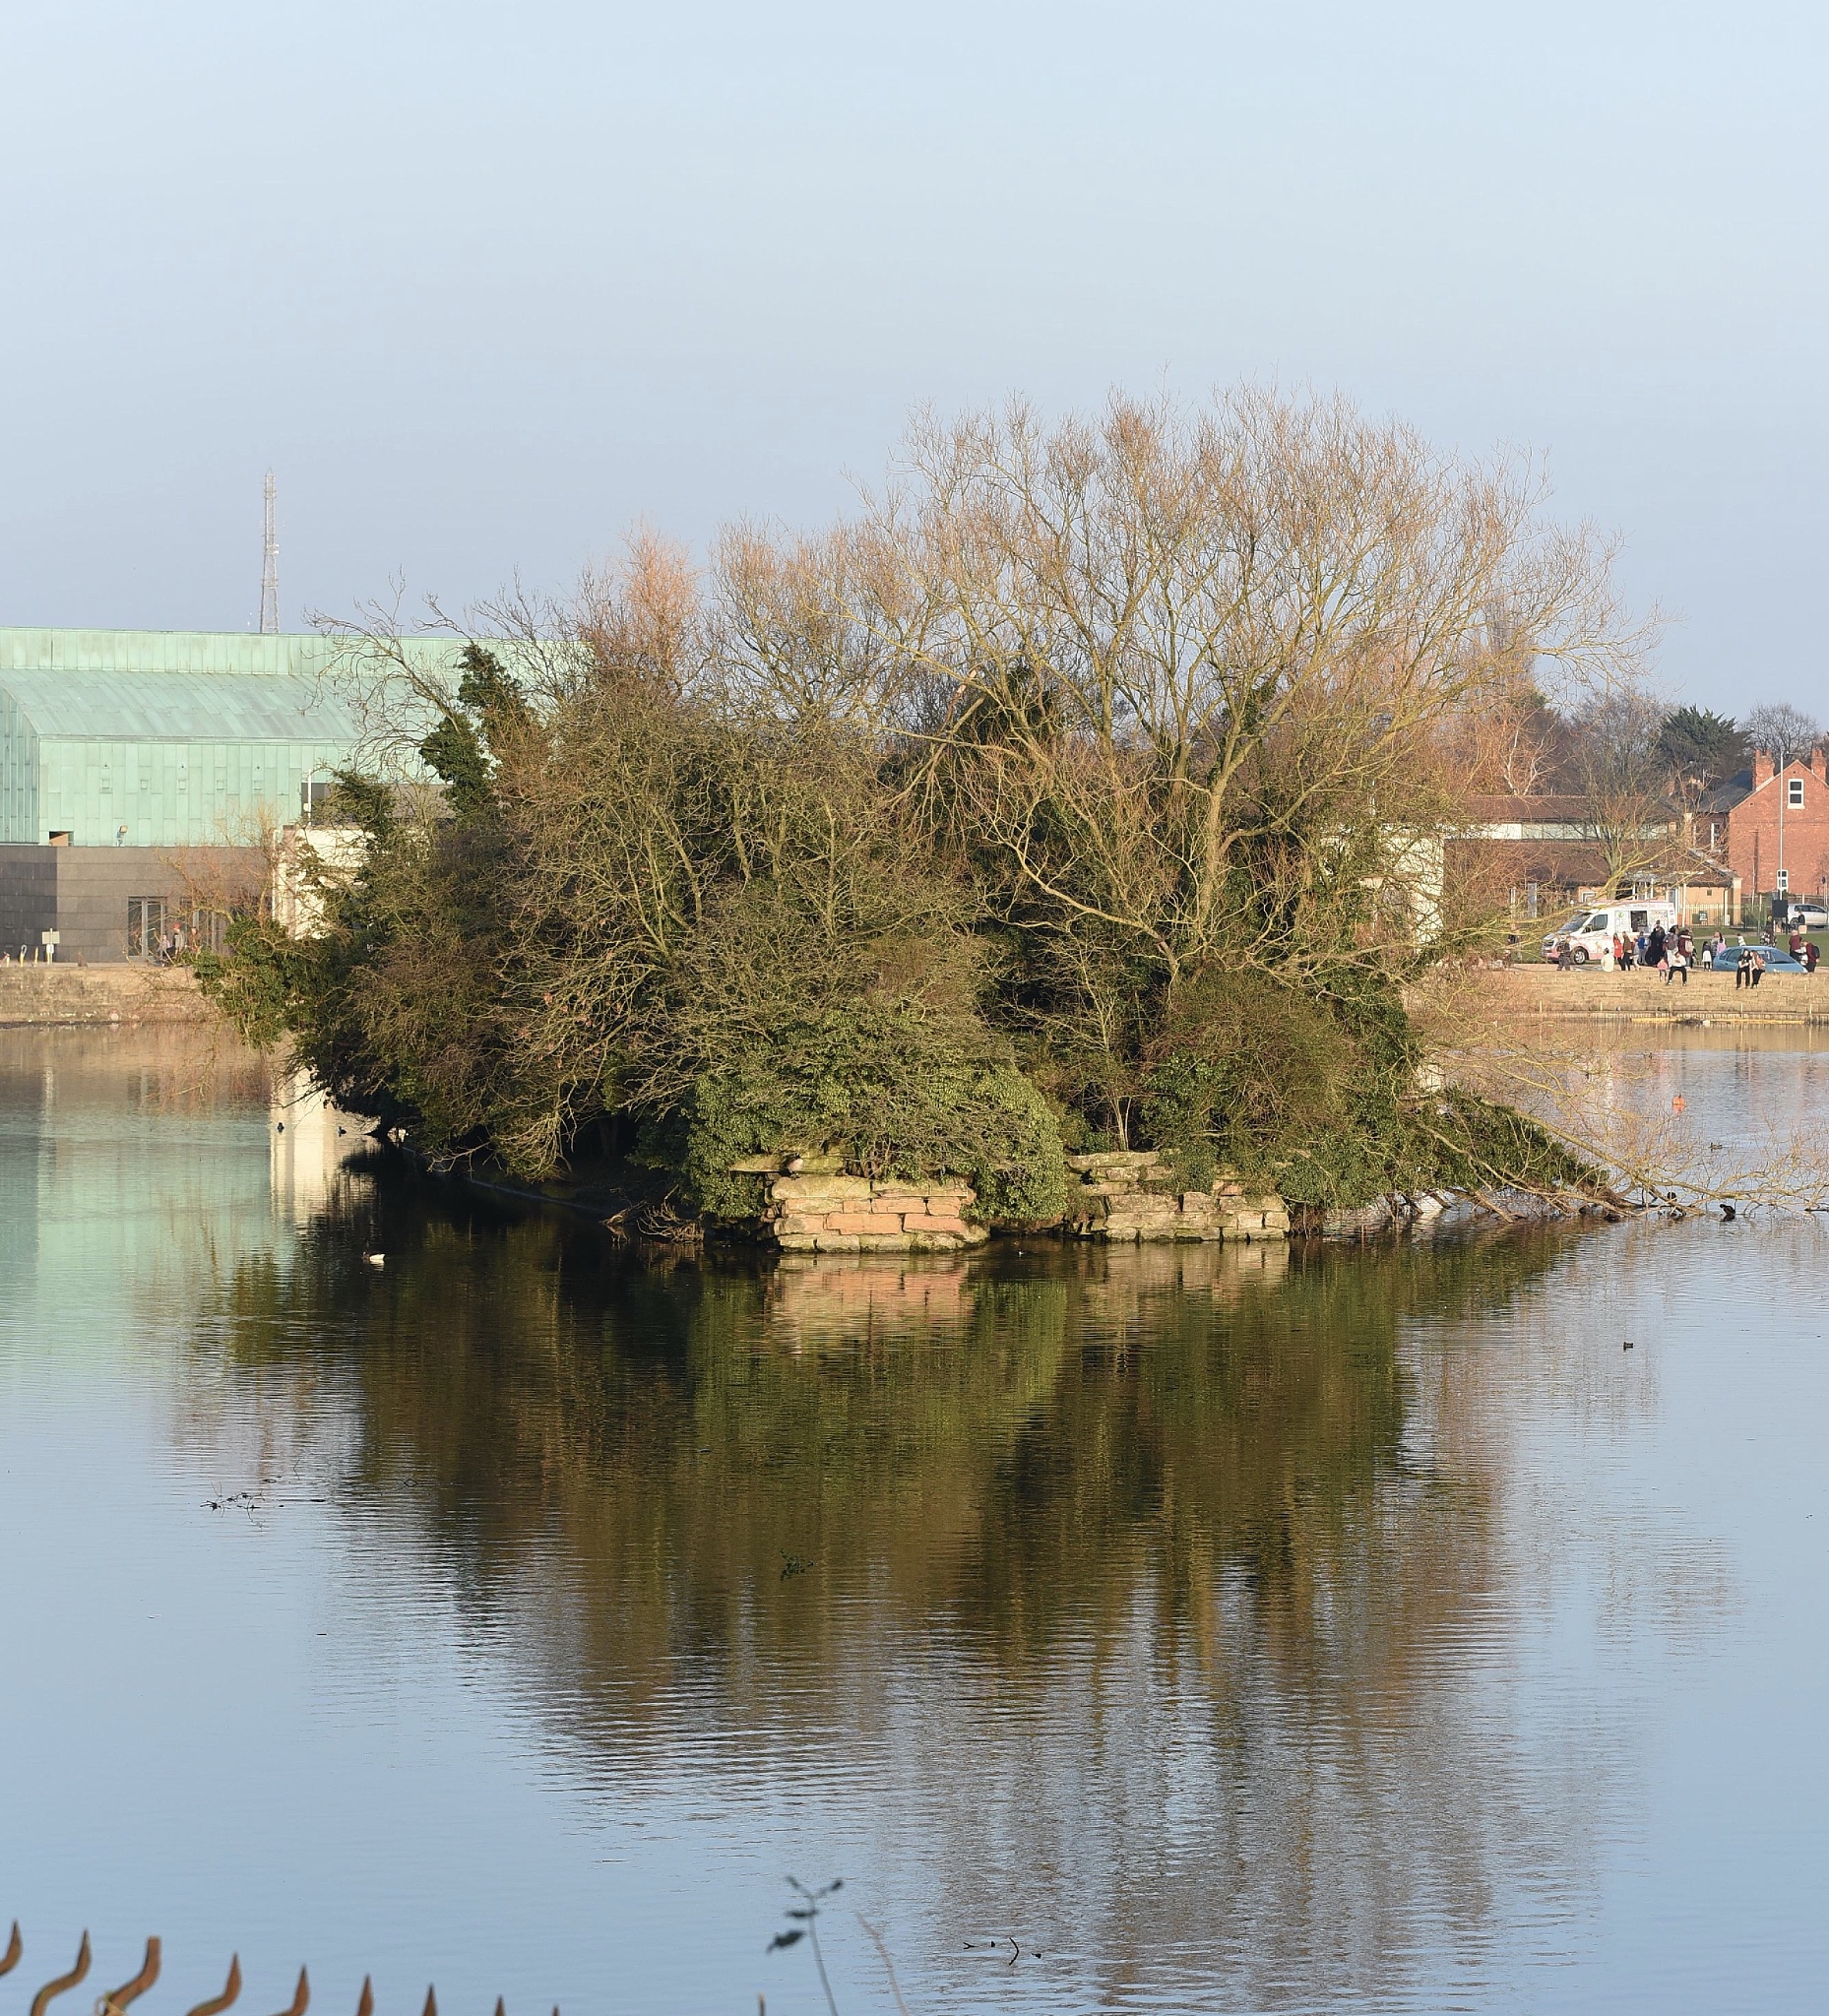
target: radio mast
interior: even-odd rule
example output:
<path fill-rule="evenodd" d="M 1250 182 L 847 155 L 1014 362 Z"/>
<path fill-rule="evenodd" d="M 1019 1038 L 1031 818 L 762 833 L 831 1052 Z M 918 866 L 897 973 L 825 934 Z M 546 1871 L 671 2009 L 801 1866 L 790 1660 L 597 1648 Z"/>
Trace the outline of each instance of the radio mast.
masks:
<path fill-rule="evenodd" d="M 276 515 L 276 484 L 274 472 L 270 470 L 266 474 L 264 486 L 264 537 L 259 628 L 260 634 L 278 634 L 281 628 L 279 608 L 278 564 L 279 547 Z"/>

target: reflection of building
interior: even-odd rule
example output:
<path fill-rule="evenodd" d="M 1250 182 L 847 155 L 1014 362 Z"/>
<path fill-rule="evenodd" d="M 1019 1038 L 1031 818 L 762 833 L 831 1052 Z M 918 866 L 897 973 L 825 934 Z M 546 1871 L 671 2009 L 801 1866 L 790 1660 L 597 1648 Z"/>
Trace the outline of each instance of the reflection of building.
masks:
<path fill-rule="evenodd" d="M 364 1147 L 367 1123 L 347 1115 L 329 1104 L 301 1071 L 275 1081 L 270 1110 L 270 1179 L 275 1215 L 302 1228 L 324 1208 L 343 1163 Z"/>
<path fill-rule="evenodd" d="M 33 1303 L 69 1311 L 55 1334 L 57 1350 L 99 1359 L 122 1348 L 162 1288 L 208 1275 L 225 1253 L 278 1252 L 267 1171 L 258 1155 L 258 1133 L 268 1106 L 268 1066 L 209 1029 L 176 1026 L 123 1033 L 105 1030 L 9 1030 L 0 1056 L 0 1097 L 12 1133 L 0 1160 L 0 1279 L 15 1310 Z"/>

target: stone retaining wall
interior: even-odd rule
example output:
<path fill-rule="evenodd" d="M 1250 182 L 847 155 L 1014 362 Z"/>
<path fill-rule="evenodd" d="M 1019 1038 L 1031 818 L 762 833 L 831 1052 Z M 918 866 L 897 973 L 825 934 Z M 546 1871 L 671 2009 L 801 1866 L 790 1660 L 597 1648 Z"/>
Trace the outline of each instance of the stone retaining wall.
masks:
<path fill-rule="evenodd" d="M 881 1251 L 952 1251 L 982 1243 L 988 1234 L 966 1216 L 976 1199 L 972 1186 L 955 1178 L 921 1183 L 884 1182 L 846 1174 L 806 1172 L 772 1176 L 763 1224 L 782 1250 L 789 1252 L 851 1253 Z"/>
<path fill-rule="evenodd" d="M 1492 977 L 1497 984 L 1495 1002 L 1546 1017 L 1603 1017 L 1645 1022 L 1705 1023 L 1716 1026 L 1737 1023 L 1829 1023 L 1829 965 L 1815 976 L 1768 974 L 1757 988 L 1736 988 L 1733 974 L 1696 970 L 1688 983 L 1666 984 L 1656 972 L 1604 973 L 1594 966 L 1565 973 L 1547 965 L 1518 966 Z"/>
<path fill-rule="evenodd" d="M 59 964 L 0 963 L 0 1027 L 38 1027 L 153 1023 L 201 1023 L 213 1021 L 217 1013 L 186 969 L 127 964 L 81 966 Z"/>
<path fill-rule="evenodd" d="M 1083 1178 L 1070 1209 L 1069 1229 L 1084 1237 L 1130 1242 L 1156 1241 L 1285 1240 L 1290 1232 L 1289 1214 L 1281 1198 L 1273 1194 L 1245 1194 L 1242 1185 L 1223 1176 L 1207 1191 L 1180 1191 L 1175 1187 L 1172 1169 L 1164 1158 L 1146 1151 L 1068 1157 L 1069 1164 Z"/>

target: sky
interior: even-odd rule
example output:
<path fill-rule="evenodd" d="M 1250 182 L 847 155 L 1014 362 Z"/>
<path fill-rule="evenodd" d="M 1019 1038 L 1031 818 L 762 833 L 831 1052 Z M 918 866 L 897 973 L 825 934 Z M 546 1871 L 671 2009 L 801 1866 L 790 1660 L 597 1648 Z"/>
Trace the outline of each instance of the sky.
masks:
<path fill-rule="evenodd" d="M 1824 366 L 1829 11 L 1819 5 L 1408 4 L 926 0 L 919 8 L 820 0 L 649 6 L 346 0 L 22 5 L 1 10 L 0 623 L 251 629 L 258 616 L 263 472 L 277 472 L 284 627 L 404 593 L 458 608 L 510 583 L 561 591 L 643 522 L 700 547 L 729 518 L 824 524 L 884 468 L 913 410 L 977 408 L 1020 391 L 1048 412 L 1096 408 L 1113 387 L 1196 398 L 1240 379 L 1334 393 L 1471 455 L 1509 445 L 1544 457 L 1557 514 L 1617 532 L 1627 598 L 1670 618 L 1658 662 L 1671 696 L 1734 712 L 1777 697 L 1829 717 L 1829 653 L 1816 607 L 1829 516 Z"/>

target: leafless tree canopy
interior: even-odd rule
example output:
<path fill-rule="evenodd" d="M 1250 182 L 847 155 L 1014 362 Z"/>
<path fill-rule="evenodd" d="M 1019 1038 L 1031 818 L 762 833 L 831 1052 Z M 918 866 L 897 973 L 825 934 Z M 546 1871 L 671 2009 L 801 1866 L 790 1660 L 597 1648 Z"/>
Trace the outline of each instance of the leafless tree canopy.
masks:
<path fill-rule="evenodd" d="M 1369 423 L 1341 402 L 1293 402 L 1247 390 L 1199 410 L 1114 399 L 1101 419 L 1044 426 L 1027 407 L 915 429 L 895 482 L 825 541 L 782 543 L 749 530 L 725 540 L 716 577 L 726 676 L 758 705 L 797 717 L 807 711 L 904 736 L 932 813 L 995 851 L 1008 902 L 1039 907 L 1067 945 L 1093 933 L 1131 941 L 1170 976 L 1216 955 L 1285 966 L 1310 956 L 1287 920 L 1348 865 L 1356 878 L 1401 867 L 1415 836 L 1449 824 L 1467 781 L 1444 760 L 1456 737 L 1545 682 L 1606 687 L 1628 669 L 1637 645 L 1612 600 L 1605 543 L 1545 522 L 1539 481 L 1526 464 L 1458 464 L 1401 426 Z"/>
<path fill-rule="evenodd" d="M 1772 755 L 1779 768 L 1807 755 L 1823 737 L 1822 725 L 1801 710 L 1787 703 L 1768 703 L 1750 711 L 1741 725 L 1752 748 Z"/>
<path fill-rule="evenodd" d="M 487 1139 L 529 1167 L 551 1166 L 593 1112 L 667 1110 L 726 1059 L 778 1041 L 783 999 L 870 1004 L 971 1056 L 985 1025 L 1069 1121 L 1120 1142 L 1172 1125 L 1164 1085 L 1230 1083 L 1217 1031 L 1276 1032 L 1260 1062 L 1347 1095 L 1377 1077 L 1391 1125 L 1420 1098 L 1395 990 L 1404 976 L 1485 926 L 1442 902 L 1439 848 L 1473 788 L 1537 770 L 1545 703 L 1629 682 L 1644 643 L 1614 603 L 1606 541 L 1549 520 L 1538 472 L 1519 458 L 1462 461 L 1344 404 L 1244 389 L 1201 407 L 1114 398 L 1099 416 L 1046 423 L 1026 406 L 914 427 L 886 484 L 822 536 L 732 527 L 702 573 L 652 536 L 561 608 L 517 595 L 455 629 L 470 655 L 430 661 L 381 617 L 349 652 L 371 713 L 374 771 L 404 779 L 422 758 L 446 779 L 437 798 L 395 792 L 386 855 L 361 892 L 363 985 L 343 995 L 328 1047 L 438 1114 L 445 1139 Z M 1288 1131 L 1310 1108 L 1280 1095 L 1231 1102 Z"/>

